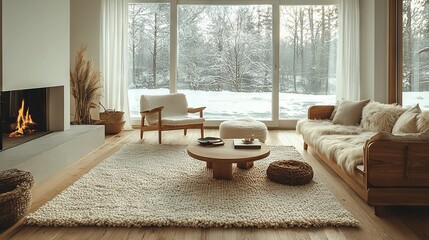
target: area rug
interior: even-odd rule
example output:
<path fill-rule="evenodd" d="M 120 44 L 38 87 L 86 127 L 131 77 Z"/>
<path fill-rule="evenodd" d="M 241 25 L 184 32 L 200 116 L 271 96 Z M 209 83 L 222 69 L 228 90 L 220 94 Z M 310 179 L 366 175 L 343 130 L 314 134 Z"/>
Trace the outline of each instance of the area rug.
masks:
<path fill-rule="evenodd" d="M 217 180 L 212 178 L 212 170 L 206 168 L 206 163 L 187 156 L 186 146 L 176 145 L 153 145 L 137 143 L 130 143 L 125 145 L 116 153 L 102 162 L 57 196 L 33 213 L 26 216 L 26 224 L 42 226 L 80 226 L 84 225 L 136 227 L 149 226 L 202 227 L 255 227 L 259 228 L 288 227 L 357 226 L 358 223 L 350 213 L 342 207 L 316 175 L 311 183 L 303 186 L 288 186 L 272 182 L 266 176 L 266 169 L 271 162 L 284 159 L 302 160 L 301 156 L 293 147 L 283 146 L 273 146 L 270 156 L 263 160 L 255 161 L 254 167 L 248 170 L 233 167 L 233 180 Z"/>

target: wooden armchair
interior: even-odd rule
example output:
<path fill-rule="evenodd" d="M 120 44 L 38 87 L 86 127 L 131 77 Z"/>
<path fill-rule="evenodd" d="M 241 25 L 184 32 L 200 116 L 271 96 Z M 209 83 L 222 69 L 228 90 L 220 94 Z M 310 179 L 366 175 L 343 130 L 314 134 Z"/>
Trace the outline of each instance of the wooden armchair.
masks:
<path fill-rule="evenodd" d="M 158 130 L 159 144 L 162 140 L 162 131 L 171 130 L 184 129 L 184 135 L 187 135 L 187 129 L 201 129 L 201 137 L 204 137 L 204 124 L 205 120 L 203 117 L 203 111 L 206 107 L 192 108 L 188 108 L 188 104 L 185 95 L 180 93 L 173 93 L 175 94 L 159 95 L 141 95 L 140 104 L 141 122 L 140 137 L 142 140 L 144 131 Z M 194 117 L 188 113 L 199 113 L 199 117 Z M 146 121 L 149 125 L 144 125 Z"/>

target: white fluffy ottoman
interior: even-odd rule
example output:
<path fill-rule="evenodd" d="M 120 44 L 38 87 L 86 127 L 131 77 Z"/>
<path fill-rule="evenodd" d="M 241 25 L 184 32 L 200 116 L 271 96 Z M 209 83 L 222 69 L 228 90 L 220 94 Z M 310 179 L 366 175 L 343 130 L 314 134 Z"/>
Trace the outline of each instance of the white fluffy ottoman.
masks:
<path fill-rule="evenodd" d="M 259 139 L 259 141 L 264 142 L 266 141 L 268 131 L 266 125 L 263 123 L 250 118 L 244 118 L 242 119 L 238 119 L 225 121 L 220 124 L 219 129 L 220 133 L 220 137 L 225 139 L 232 138 L 243 138 L 248 137 L 253 134 L 255 139 Z"/>

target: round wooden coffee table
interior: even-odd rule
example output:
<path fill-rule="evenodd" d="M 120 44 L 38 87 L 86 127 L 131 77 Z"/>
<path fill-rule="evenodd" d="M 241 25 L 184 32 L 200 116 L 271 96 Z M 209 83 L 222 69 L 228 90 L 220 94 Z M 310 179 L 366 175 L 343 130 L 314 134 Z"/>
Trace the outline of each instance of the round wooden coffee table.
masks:
<path fill-rule="evenodd" d="M 205 161 L 207 168 L 213 168 L 213 177 L 217 179 L 224 179 L 228 180 L 232 179 L 232 164 L 237 162 L 237 167 L 244 169 L 248 169 L 252 167 L 254 161 L 262 159 L 270 155 L 270 148 L 265 144 L 261 142 L 261 149 L 234 149 L 233 139 L 224 139 L 225 144 L 221 146 L 203 146 L 198 143 L 190 144 L 187 149 L 188 154 L 192 157 L 199 160 Z"/>

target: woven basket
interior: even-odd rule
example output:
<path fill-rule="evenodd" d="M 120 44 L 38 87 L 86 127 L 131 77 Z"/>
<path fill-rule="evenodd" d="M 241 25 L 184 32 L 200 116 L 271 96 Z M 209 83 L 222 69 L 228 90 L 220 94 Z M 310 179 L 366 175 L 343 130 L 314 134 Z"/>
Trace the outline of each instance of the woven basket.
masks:
<path fill-rule="evenodd" d="M 108 123 L 113 123 L 122 122 L 123 120 L 124 112 L 120 111 L 111 110 L 107 110 L 104 112 L 100 112 L 100 120 L 101 120 Z"/>
<path fill-rule="evenodd" d="M 267 170 L 267 175 L 269 179 L 275 182 L 290 185 L 303 185 L 309 183 L 312 179 L 314 174 L 311 166 L 307 163 L 301 161 L 289 160 L 283 160 L 279 161 L 272 162 L 269 166 Z"/>
<path fill-rule="evenodd" d="M 125 121 L 121 121 L 123 122 L 113 123 L 104 123 L 105 127 L 105 133 L 108 134 L 116 134 L 121 132 L 125 123 Z"/>
<path fill-rule="evenodd" d="M 0 228 L 6 228 L 14 224 L 20 220 L 27 212 L 31 204 L 31 187 L 33 186 L 34 182 L 33 176 L 28 172 L 23 171 L 16 169 L 11 169 L 4 171 L 0 172 Z"/>
<path fill-rule="evenodd" d="M 124 119 L 123 121 L 124 112 L 120 111 L 111 110 L 107 110 L 104 112 L 100 112 L 100 120 L 104 123 L 105 127 L 105 133 L 108 134 L 116 134 L 121 132 L 125 123 Z"/>

